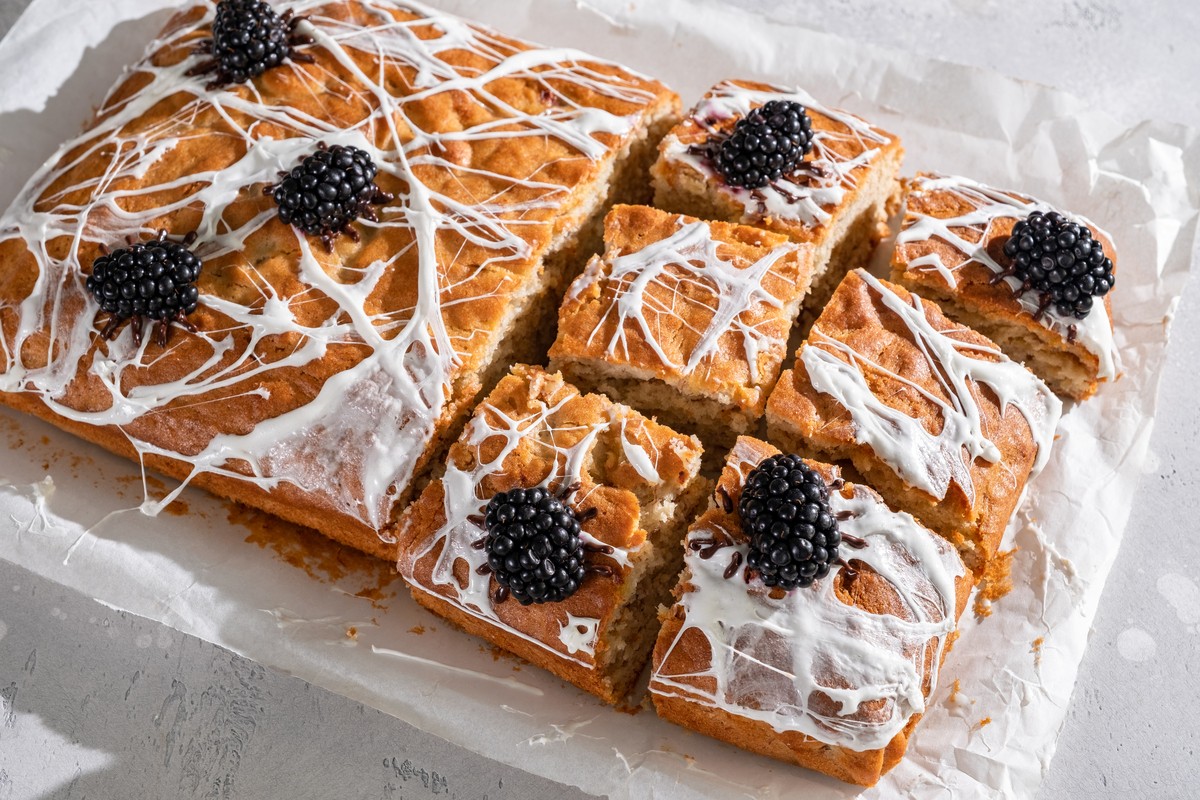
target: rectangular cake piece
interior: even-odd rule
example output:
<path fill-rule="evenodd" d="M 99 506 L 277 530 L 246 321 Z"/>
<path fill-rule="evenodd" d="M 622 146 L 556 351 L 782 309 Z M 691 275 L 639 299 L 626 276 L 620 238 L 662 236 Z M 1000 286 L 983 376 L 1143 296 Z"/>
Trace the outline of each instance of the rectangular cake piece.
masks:
<path fill-rule="evenodd" d="M 838 521 L 840 557 L 828 575 L 803 588 L 768 587 L 744 566 L 751 553 L 750 537 L 737 510 L 749 471 L 780 451 L 764 442 L 743 436 L 730 454 L 717 489 L 718 500 L 688 529 L 685 567 L 655 646 L 650 691 L 658 714 L 668 720 L 757 753 L 813 769 L 847 782 L 870 786 L 899 761 L 938 681 L 939 670 L 974 580 L 951 544 L 927 531 L 911 515 L 892 511 L 872 489 L 842 480 L 836 467 L 807 461 L 828 485 L 829 509 Z"/>
<path fill-rule="evenodd" d="M 798 350 L 794 368 L 784 373 L 768 401 L 767 419 L 771 442 L 818 459 L 850 461 L 861 476 L 893 506 L 904 509 L 960 547 L 969 566 L 978 571 L 997 551 L 1003 533 L 1028 481 L 1049 458 L 1062 403 L 1031 371 L 1004 356 L 986 337 L 947 319 L 935 305 L 860 270 L 848 274 Z"/>
<path fill-rule="evenodd" d="M 480 404 L 459 441 L 451 447 L 444 477 L 429 484 L 401 521 L 399 570 L 419 603 L 466 630 L 612 703 L 624 697 L 646 664 L 657 630 L 656 607 L 669 598 L 670 586 L 682 563 L 681 541 L 686 525 L 706 494 L 708 483 L 698 476 L 703 449 L 695 437 L 681 435 L 597 394 L 582 394 L 556 374 L 518 365 Z M 541 487 L 562 498 L 581 523 L 586 573 L 577 591 L 564 599 L 523 605 L 488 565 L 497 551 L 507 560 L 524 554 L 520 544 L 501 547 L 487 544 L 489 501 L 501 492 Z"/>
<path fill-rule="evenodd" d="M 1056 212 L 1050 205 L 1019 193 L 996 189 L 965 178 L 923 174 L 907 183 L 904 221 L 891 264 L 895 281 L 941 304 L 948 315 L 986 334 L 1014 359 L 1023 362 L 1063 397 L 1081 400 L 1091 396 L 1102 382 L 1115 380 L 1119 367 L 1111 316 L 1111 292 L 1095 302 L 1083 318 L 1060 313 L 1053 304 L 1044 304 L 1038 291 L 1022 291 L 1022 281 L 1011 274 L 1012 260 L 1003 252 L 1015 225 L 1037 211 L 1046 214 Z M 1086 227 L 1116 268 L 1116 252 L 1108 235 L 1086 219 L 1073 218 Z"/>
<path fill-rule="evenodd" d="M 0 400 L 159 471 L 302 524 L 370 554 L 395 558 L 395 521 L 482 391 L 516 360 L 541 357 L 551 331 L 561 292 L 597 244 L 603 215 L 613 201 L 644 198 L 657 140 L 677 117 L 678 98 L 662 84 L 574 50 L 538 48 L 420 5 L 394 0 L 307 2 L 293 33 L 310 38 L 293 59 L 243 83 L 225 83 L 194 50 L 212 33 L 214 3 L 198 4 L 177 15 L 105 100 L 90 127 L 42 166 L 0 221 Z M 194 233 L 190 248 L 204 262 L 198 278 L 199 306 L 163 345 L 130 321 L 108 342 L 98 335 L 109 321 L 84 283 L 96 257 L 164 230 L 177 242 Z M 269 187 L 320 148 L 355 147 L 377 168 L 376 186 L 394 196 L 327 236 L 311 235 L 282 221 Z"/>
<path fill-rule="evenodd" d="M 594 257 L 566 295 L 559 314 L 558 337 L 550 351 L 551 366 L 581 388 L 603 392 L 678 429 L 698 432 L 709 446 L 730 447 L 738 434 L 755 432 L 786 355 L 788 336 L 811 279 L 811 248 L 791 243 L 785 236 L 750 227 L 695 219 L 642 206 L 617 206 L 606 218 L 604 255 Z"/>
<path fill-rule="evenodd" d="M 729 79 L 714 86 L 661 142 L 659 157 L 653 168 L 655 206 L 707 219 L 718 219 L 760 226 L 814 246 L 814 286 L 805 306 L 819 311 L 846 271 L 866 265 L 876 244 L 885 235 L 890 208 L 898 202 L 899 188 L 897 177 L 904 152 L 899 138 L 847 112 L 822 105 L 804 91 L 753 82 Z M 715 167 L 714 153 L 747 114 L 771 101 L 788 101 L 802 104 L 811 121 L 812 148 L 796 169 L 758 189 L 730 185 Z"/>

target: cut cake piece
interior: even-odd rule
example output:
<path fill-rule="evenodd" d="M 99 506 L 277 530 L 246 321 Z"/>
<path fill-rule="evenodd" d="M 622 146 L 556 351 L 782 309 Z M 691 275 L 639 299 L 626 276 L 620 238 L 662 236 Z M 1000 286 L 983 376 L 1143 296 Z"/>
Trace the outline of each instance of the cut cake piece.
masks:
<path fill-rule="evenodd" d="M 846 271 L 866 265 L 876 244 L 886 235 L 889 212 L 898 201 L 900 188 L 897 179 L 904 151 L 899 138 L 849 113 L 824 106 L 803 91 L 748 81 L 728 80 L 715 85 L 661 142 L 659 158 L 652 169 L 657 207 L 698 217 L 757 225 L 786 235 L 797 242 L 813 244 L 813 287 L 805 307 L 818 312 Z M 812 122 L 812 149 L 796 170 L 756 190 L 729 185 L 714 167 L 709 148 L 731 134 L 738 121 L 752 110 L 776 99 L 802 104 Z"/>
<path fill-rule="evenodd" d="M 703 500 L 709 483 L 698 476 L 703 449 L 695 437 L 681 435 L 597 394 L 584 395 L 556 375 L 534 367 L 516 366 L 478 407 L 459 441 L 451 447 L 444 477 L 429 484 L 401 521 L 399 569 L 418 603 L 466 630 L 612 703 L 624 697 L 646 664 L 657 630 L 656 607 L 669 598 L 670 587 L 682 563 L 681 540 L 689 520 Z M 533 486 L 564 494 L 581 519 L 588 572 L 578 591 L 561 601 L 521 606 L 513 596 L 505 597 L 490 570 L 488 552 L 478 544 L 488 535 L 483 516 L 491 498 L 501 492 Z"/>
<path fill-rule="evenodd" d="M 799 349 L 793 369 L 784 373 L 768 401 L 767 420 L 772 443 L 820 460 L 849 460 L 865 481 L 896 508 L 904 509 L 960 547 L 969 566 L 978 572 L 995 553 L 1028 480 L 1039 471 L 1050 455 L 1062 403 L 1031 371 L 1009 359 L 987 338 L 946 318 L 937 306 L 858 269 L 846 276 Z"/>
<path fill-rule="evenodd" d="M 895 281 L 942 305 L 948 315 L 987 335 L 1015 360 L 1022 361 L 1063 397 L 1083 400 L 1095 393 L 1100 383 L 1115 380 L 1119 369 L 1111 316 L 1111 292 L 1082 319 L 1062 315 L 1051 305 L 1043 308 L 1036 291 L 1017 293 L 1023 283 L 1008 273 L 1012 262 L 1003 252 L 1014 226 L 1034 212 L 1053 213 L 1050 205 L 1018 193 L 996 189 L 966 178 L 924 174 L 907 182 L 904 221 L 892 262 L 892 274 Z M 1117 257 L 1110 237 L 1088 220 L 1075 216 L 1093 234 L 1115 266 Z"/>
<path fill-rule="evenodd" d="M 688 530 L 684 569 L 655 647 L 650 692 L 657 711 L 663 718 L 734 745 L 862 785 L 873 785 L 899 761 L 937 683 L 940 667 L 974 580 L 951 544 L 922 527 L 908 514 L 891 511 L 873 490 L 841 480 L 837 467 L 808 461 L 828 484 L 830 510 L 840 522 L 842 563 L 807 587 L 788 590 L 767 588 L 758 577 L 745 577 L 750 542 L 737 509 L 749 470 L 780 451 L 764 442 L 743 436 L 728 457 L 717 491 L 720 498 Z"/>
<path fill-rule="evenodd" d="M 606 217 L 604 255 L 594 257 L 566 295 L 560 311 L 557 339 L 549 352 L 551 365 L 579 387 L 603 392 L 678 429 L 697 432 L 709 446 L 730 447 L 738 434 L 755 432 L 787 353 L 788 336 L 811 280 L 811 249 L 791 243 L 785 236 L 750 227 L 695 219 L 642 206 L 618 206 Z"/>
<path fill-rule="evenodd" d="M 395 559 L 395 520 L 464 420 L 476 397 L 516 360 L 540 358 L 552 332 L 561 291 L 597 245 L 603 213 L 613 201 L 644 199 L 657 139 L 677 118 L 678 98 L 662 84 L 574 50 L 538 48 L 427 7 L 383 0 L 342 0 L 305 5 L 303 63 L 293 60 L 244 83 L 210 88 L 211 76 L 190 75 L 206 58 L 193 53 L 211 33 L 215 3 L 197 4 L 178 14 L 104 101 L 90 127 L 41 167 L 0 221 L 0 400 L 161 472 L 309 527 L 370 554 Z M 163 230 L 176 239 L 195 233 L 194 252 L 203 260 L 193 334 L 176 330 L 168 347 L 133 340 L 127 325 L 108 343 L 84 279 L 99 253 Z M 378 221 L 359 220 L 330 247 L 281 221 L 273 199 L 262 190 L 323 144 L 357 147 L 378 167 L 377 185 L 398 198 L 377 208 Z"/>

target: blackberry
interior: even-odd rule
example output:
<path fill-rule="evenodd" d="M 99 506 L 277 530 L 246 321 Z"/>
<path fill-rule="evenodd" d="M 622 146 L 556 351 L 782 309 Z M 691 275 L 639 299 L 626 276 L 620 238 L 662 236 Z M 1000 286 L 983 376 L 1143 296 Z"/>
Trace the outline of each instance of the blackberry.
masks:
<path fill-rule="evenodd" d="M 195 283 L 203 266 L 201 260 L 187 248 L 195 238 L 193 233 L 181 244 L 168 240 L 163 230 L 157 239 L 131 244 L 127 247 L 104 253 L 93 262 L 91 273 L 86 280 L 86 287 L 110 318 L 100 335 L 108 340 L 124 321 L 132 319 L 132 331 L 135 343 L 140 347 L 145 319 L 156 320 L 156 331 L 159 344 L 165 346 L 171 323 L 177 323 L 190 330 L 196 330 L 184 317 L 197 309 L 199 293 Z"/>
<path fill-rule="evenodd" d="M 495 495 L 488 504 L 485 517 L 486 536 L 484 547 L 488 555 L 488 563 L 497 582 L 523 605 L 563 601 L 578 590 L 585 576 L 585 551 L 580 535 L 581 528 L 579 518 L 570 507 L 543 488 L 512 490 Z"/>
<path fill-rule="evenodd" d="M 837 522 L 828 505 L 828 488 L 819 473 L 809 467 L 797 455 L 776 455 L 761 462 L 747 477 L 738 508 L 743 528 L 750 538 L 750 548 L 746 563 L 757 571 L 766 586 L 778 586 L 787 590 L 810 586 L 814 580 L 828 575 L 832 562 L 837 560 L 841 538 Z"/>
<path fill-rule="evenodd" d="M 260 0 L 219 0 L 212 28 L 212 37 L 199 43 L 194 52 L 210 55 L 211 59 L 187 71 L 188 76 L 216 74 L 206 88 L 213 89 L 230 84 L 243 83 L 288 60 L 311 63 L 313 57 L 296 52 L 296 47 L 313 42 L 312 37 L 296 34 L 295 29 L 304 18 L 294 16 L 291 9 L 280 15 L 267 3 Z"/>
<path fill-rule="evenodd" d="M 1018 294 L 1033 290 L 1041 294 L 1039 315 L 1052 305 L 1060 316 L 1084 319 L 1091 310 L 1096 297 L 1104 297 L 1115 285 L 1112 260 L 1105 255 L 1103 247 L 1088 227 L 1071 221 L 1060 213 L 1035 211 L 1015 225 L 1009 238 L 1004 245 L 1004 252 L 1012 261 L 1009 273 L 1023 282 Z"/>
<path fill-rule="evenodd" d="M 393 196 L 380 190 L 374 182 L 378 169 L 368 153 L 355 147 L 336 145 L 329 147 L 320 142 L 316 152 L 306 156 L 289 173 L 280 173 L 282 181 L 266 188 L 265 193 L 272 195 L 278 207 L 281 220 L 286 224 L 294 225 L 310 235 L 320 235 L 329 249 L 337 235 L 345 233 L 357 242 L 358 234 L 350 225 L 361 216 L 374 221 L 379 220 L 371 205 L 390 201 Z"/>
<path fill-rule="evenodd" d="M 753 110 L 737 122 L 731 134 L 717 145 L 712 155 L 715 167 L 729 185 L 756 189 L 793 172 L 812 147 L 813 136 L 811 120 L 802 105 L 793 101 L 773 100 Z"/>

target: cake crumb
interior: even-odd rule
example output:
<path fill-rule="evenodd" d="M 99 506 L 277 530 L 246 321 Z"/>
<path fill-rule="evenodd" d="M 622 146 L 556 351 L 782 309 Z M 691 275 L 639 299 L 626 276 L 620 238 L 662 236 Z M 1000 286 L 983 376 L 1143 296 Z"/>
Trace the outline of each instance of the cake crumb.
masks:
<path fill-rule="evenodd" d="M 1012 559 L 1018 548 L 1014 548 L 1007 551 L 1002 551 L 989 561 L 982 574 L 974 605 L 974 612 L 977 619 L 984 619 L 992 614 L 992 604 L 1009 593 L 1013 587 L 1011 576 Z"/>
<path fill-rule="evenodd" d="M 1034 656 L 1034 662 L 1035 666 L 1040 666 L 1041 661 L 1042 649 L 1044 642 L 1044 637 L 1038 637 L 1032 642 L 1031 651 Z"/>
<path fill-rule="evenodd" d="M 427 629 L 422 625 L 417 625 L 409 629 L 409 633 L 417 635 L 423 635 Z"/>
<path fill-rule="evenodd" d="M 990 717 L 983 717 L 977 724 L 977 729 L 981 729 L 987 725 L 991 724 L 992 720 Z"/>
<path fill-rule="evenodd" d="M 347 638 L 353 641 L 357 641 L 358 636 L 358 632 L 357 627 L 353 626 L 347 627 L 346 634 Z"/>

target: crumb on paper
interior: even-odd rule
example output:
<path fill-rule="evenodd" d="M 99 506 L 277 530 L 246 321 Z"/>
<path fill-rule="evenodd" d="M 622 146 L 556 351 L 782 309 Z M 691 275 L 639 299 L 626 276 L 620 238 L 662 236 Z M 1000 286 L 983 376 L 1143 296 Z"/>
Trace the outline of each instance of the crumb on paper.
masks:
<path fill-rule="evenodd" d="M 989 725 L 992 721 L 991 717 L 985 717 L 980 719 L 976 727 L 977 730 Z"/>
<path fill-rule="evenodd" d="M 426 631 L 424 626 L 419 624 L 410 628 L 408 632 L 417 635 L 423 635 Z"/>
<path fill-rule="evenodd" d="M 358 636 L 358 632 L 357 627 L 353 626 L 347 627 L 346 634 L 347 638 L 352 641 L 357 641 Z"/>
<path fill-rule="evenodd" d="M 999 552 L 992 558 L 984 569 L 979 584 L 974 606 L 974 612 L 977 619 L 984 619 L 992 614 L 992 604 L 1009 593 L 1013 587 L 1011 576 L 1012 559 L 1018 548 L 1014 548 L 1007 551 Z"/>
<path fill-rule="evenodd" d="M 960 632 L 957 628 L 947 635 L 944 651 L 947 655 L 951 652 L 959 637 Z"/>
<path fill-rule="evenodd" d="M 1035 666 L 1040 666 L 1041 661 L 1042 649 L 1044 642 L 1044 637 L 1040 636 L 1033 641 L 1031 647 L 1031 651 L 1034 656 L 1034 662 Z"/>

